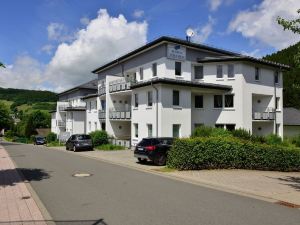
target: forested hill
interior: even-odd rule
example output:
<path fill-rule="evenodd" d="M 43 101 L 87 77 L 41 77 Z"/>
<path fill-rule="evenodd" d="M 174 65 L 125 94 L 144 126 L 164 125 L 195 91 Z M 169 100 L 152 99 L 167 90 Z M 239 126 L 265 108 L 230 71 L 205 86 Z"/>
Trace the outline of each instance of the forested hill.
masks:
<path fill-rule="evenodd" d="M 300 42 L 287 48 L 279 51 L 270 55 L 266 55 L 263 59 L 285 64 L 291 66 L 291 67 L 290 71 L 284 72 L 283 79 L 283 84 L 284 88 L 283 92 L 284 102 L 283 100 L 284 107 L 294 107 L 300 109 L 300 67 L 299 63 L 297 68 L 297 63 L 295 59 L 295 55 L 299 52 L 300 46 Z"/>
<path fill-rule="evenodd" d="M 18 105 L 24 104 L 28 104 L 46 102 L 56 102 L 57 98 L 56 93 L 48 91 L 32 90 L 17 89 L 9 88 L 5 89 L 0 87 L 0 100 L 5 100 L 14 102 Z"/>

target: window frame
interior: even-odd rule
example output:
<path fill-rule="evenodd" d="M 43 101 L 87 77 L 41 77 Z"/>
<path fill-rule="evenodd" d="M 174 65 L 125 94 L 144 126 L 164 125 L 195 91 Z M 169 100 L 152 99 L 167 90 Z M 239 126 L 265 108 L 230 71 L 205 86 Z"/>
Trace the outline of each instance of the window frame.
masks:
<path fill-rule="evenodd" d="M 255 81 L 260 81 L 260 68 L 259 67 L 255 67 Z"/>
<path fill-rule="evenodd" d="M 153 137 L 153 125 L 151 124 L 147 124 L 147 127 L 148 137 Z M 151 127 L 151 134 L 150 136 L 150 131 L 149 133 L 150 129 L 149 128 Z"/>
<path fill-rule="evenodd" d="M 138 127 L 138 123 L 134 123 L 134 137 L 137 138 L 138 138 L 139 134 L 138 136 L 139 131 L 138 133 L 139 130 Z"/>
<path fill-rule="evenodd" d="M 275 84 L 279 84 L 279 71 L 275 71 L 274 74 L 274 82 Z"/>
<path fill-rule="evenodd" d="M 140 80 L 144 80 L 144 68 L 142 67 L 139 68 Z"/>
<path fill-rule="evenodd" d="M 148 91 L 147 94 L 147 105 L 148 107 L 152 107 L 153 105 L 153 91 Z"/>
<path fill-rule="evenodd" d="M 222 109 L 223 107 L 223 95 L 214 95 L 214 109 Z M 215 105 L 216 101 L 216 97 L 220 97 L 219 96 L 221 97 L 221 106 L 216 106 L 216 103 Z"/>
<path fill-rule="evenodd" d="M 224 77 L 223 69 L 223 65 L 220 65 L 220 64 L 216 66 L 216 78 L 219 79 L 223 79 Z M 219 77 L 219 72 L 221 72 L 221 77 Z"/>
<path fill-rule="evenodd" d="M 194 108 L 199 109 L 203 109 L 204 102 L 204 98 L 203 95 L 195 95 L 194 98 Z M 202 99 L 202 102 L 198 108 L 197 100 L 196 102 L 197 97 L 201 97 L 199 98 Z"/>
<path fill-rule="evenodd" d="M 175 71 L 175 76 L 182 76 L 182 62 L 178 61 L 175 61 L 175 67 L 174 65 Z M 179 65 L 179 68 L 176 67 Z M 178 71 L 179 74 L 177 74 Z"/>
<path fill-rule="evenodd" d="M 180 106 L 180 91 L 178 90 L 173 90 L 172 93 L 172 105 L 174 106 L 178 106 L 176 107 Z M 177 101 L 176 97 L 177 97 L 177 92 L 178 94 L 178 101 Z M 178 102 L 178 104 L 176 103 Z M 176 95 L 175 94 L 176 92 Z"/>
<path fill-rule="evenodd" d="M 181 128 L 181 124 L 172 124 L 172 137 L 175 138 L 180 138 L 181 134 L 180 135 Z M 176 136 L 173 134 L 175 134 L 174 129 L 177 125 L 178 129 L 178 136 L 174 137 Z"/>
<path fill-rule="evenodd" d="M 152 63 L 152 77 L 157 77 L 157 63 Z"/>
<path fill-rule="evenodd" d="M 202 65 L 194 65 L 194 79 L 197 80 L 203 80 L 204 78 L 204 66 Z M 196 72 L 196 68 L 198 67 L 202 68 L 202 73 L 200 77 L 199 79 L 196 75 L 197 73 Z"/>
<path fill-rule="evenodd" d="M 224 108 L 234 108 L 234 96 L 236 95 L 232 94 L 225 94 L 224 97 Z M 226 106 L 226 97 L 228 96 L 232 96 L 232 106 Z"/>
<path fill-rule="evenodd" d="M 235 68 L 234 64 L 228 64 L 227 67 L 227 77 L 230 79 L 234 79 L 235 77 L 235 69 L 233 68 Z M 230 76 L 230 67 L 232 67 L 232 73 Z"/>
<path fill-rule="evenodd" d="M 139 104 L 138 99 L 138 93 L 135 93 L 134 96 L 134 107 L 137 108 L 138 108 Z"/>

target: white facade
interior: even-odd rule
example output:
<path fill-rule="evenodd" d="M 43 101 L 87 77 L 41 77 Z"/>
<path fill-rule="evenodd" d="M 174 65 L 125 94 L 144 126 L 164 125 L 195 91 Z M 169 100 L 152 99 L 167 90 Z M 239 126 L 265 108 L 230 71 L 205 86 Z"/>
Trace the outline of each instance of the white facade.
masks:
<path fill-rule="evenodd" d="M 282 98 L 282 74 L 279 67 L 274 64 L 247 58 L 243 60 L 226 59 L 226 57 L 238 56 L 232 53 L 205 47 L 196 47 L 187 43 L 177 44 L 175 47 L 166 41 L 162 42 L 142 50 L 129 56 L 122 58 L 95 71 L 98 75 L 98 95 L 83 98 L 87 105 L 85 125 L 85 132 L 88 133 L 97 129 L 107 131 L 109 135 L 115 138 L 118 144 L 129 146 L 129 140 L 133 146 L 143 138 L 151 136 L 170 137 L 186 137 L 190 136 L 194 128 L 201 125 L 222 127 L 229 129 L 243 128 L 257 135 L 266 135 L 274 132 L 283 137 Z M 173 55 L 169 54 L 169 48 L 174 48 Z"/>

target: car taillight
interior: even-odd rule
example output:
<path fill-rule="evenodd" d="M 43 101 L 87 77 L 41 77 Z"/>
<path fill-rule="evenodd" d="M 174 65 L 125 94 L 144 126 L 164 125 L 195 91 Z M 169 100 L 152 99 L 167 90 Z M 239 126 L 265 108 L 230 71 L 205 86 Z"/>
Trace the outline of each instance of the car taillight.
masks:
<path fill-rule="evenodd" d="M 152 151 L 156 149 L 156 146 L 148 146 L 144 148 L 147 149 L 145 150 Z"/>

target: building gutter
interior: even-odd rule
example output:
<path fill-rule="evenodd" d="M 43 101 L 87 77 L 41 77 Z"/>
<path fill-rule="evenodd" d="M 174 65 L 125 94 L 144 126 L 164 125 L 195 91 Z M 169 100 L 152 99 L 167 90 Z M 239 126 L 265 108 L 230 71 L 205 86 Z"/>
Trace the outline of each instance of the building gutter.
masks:
<path fill-rule="evenodd" d="M 155 102 L 156 106 L 156 137 L 158 137 L 158 91 L 157 87 L 154 86 L 152 82 L 152 81 L 151 79 L 151 84 L 152 88 L 154 88 L 156 92 L 156 104 Z"/>

